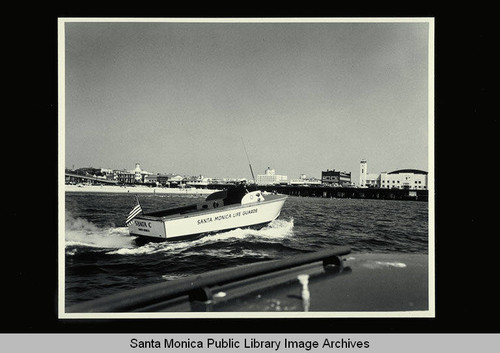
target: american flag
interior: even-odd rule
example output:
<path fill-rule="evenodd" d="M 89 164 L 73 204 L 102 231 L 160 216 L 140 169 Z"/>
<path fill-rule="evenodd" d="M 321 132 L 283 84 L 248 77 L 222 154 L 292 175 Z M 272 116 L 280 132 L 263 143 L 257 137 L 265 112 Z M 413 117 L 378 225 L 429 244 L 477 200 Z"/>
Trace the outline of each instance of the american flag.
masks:
<path fill-rule="evenodd" d="M 133 219 L 134 218 L 140 213 L 142 212 L 142 208 L 137 197 L 136 195 L 136 197 L 137 205 L 131 210 L 125 222 L 127 226 L 130 224 Z"/>

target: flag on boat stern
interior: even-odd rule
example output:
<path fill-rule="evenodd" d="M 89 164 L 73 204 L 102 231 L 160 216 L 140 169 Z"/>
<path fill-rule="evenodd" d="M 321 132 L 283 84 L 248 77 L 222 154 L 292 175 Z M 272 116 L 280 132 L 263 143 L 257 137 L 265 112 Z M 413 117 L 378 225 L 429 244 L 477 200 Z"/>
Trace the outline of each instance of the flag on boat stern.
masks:
<path fill-rule="evenodd" d="M 127 226 L 128 226 L 131 221 L 140 213 L 142 212 L 142 208 L 137 197 L 136 195 L 136 197 L 137 205 L 131 210 L 125 222 Z"/>

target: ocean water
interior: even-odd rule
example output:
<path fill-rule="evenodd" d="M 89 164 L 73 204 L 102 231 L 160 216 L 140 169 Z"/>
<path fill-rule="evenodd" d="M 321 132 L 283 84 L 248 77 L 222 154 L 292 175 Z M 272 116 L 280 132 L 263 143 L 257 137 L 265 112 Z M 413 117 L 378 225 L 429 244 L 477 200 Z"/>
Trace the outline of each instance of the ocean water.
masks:
<path fill-rule="evenodd" d="M 171 280 L 207 271 L 267 260 L 272 260 L 335 246 L 350 246 L 353 253 L 402 253 L 428 253 L 428 203 L 408 201 L 289 197 L 285 203 L 279 218 L 260 230 L 240 229 L 225 232 L 189 241 L 154 243 L 138 246 L 130 236 L 124 220 L 135 203 L 135 196 L 130 194 L 67 193 L 65 197 L 65 298 L 66 306 L 145 285 Z M 140 195 L 140 201 L 145 212 L 175 206 L 179 206 L 197 202 L 203 199 L 193 196 L 153 195 Z"/>

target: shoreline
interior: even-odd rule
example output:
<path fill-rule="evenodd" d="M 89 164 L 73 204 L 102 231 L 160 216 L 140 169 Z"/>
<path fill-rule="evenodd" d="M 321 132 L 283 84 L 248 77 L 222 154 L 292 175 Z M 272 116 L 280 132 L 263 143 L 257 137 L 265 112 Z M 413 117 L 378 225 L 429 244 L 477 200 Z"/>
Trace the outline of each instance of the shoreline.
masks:
<path fill-rule="evenodd" d="M 84 192 L 107 193 L 114 193 L 161 194 L 191 195 L 208 195 L 220 190 L 188 188 L 184 189 L 180 188 L 146 187 L 142 186 L 127 187 L 129 186 L 117 186 L 103 185 L 99 186 L 89 185 L 80 186 L 76 185 L 65 185 L 65 192 Z"/>

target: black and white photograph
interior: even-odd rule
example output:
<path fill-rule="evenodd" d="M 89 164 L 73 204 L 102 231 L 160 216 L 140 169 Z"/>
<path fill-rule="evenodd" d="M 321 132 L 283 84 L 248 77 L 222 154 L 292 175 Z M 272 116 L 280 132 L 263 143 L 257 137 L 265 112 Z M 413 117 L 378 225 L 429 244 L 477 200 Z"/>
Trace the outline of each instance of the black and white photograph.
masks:
<path fill-rule="evenodd" d="M 387 18 L 69 18 L 58 18 L 58 170 L 59 182 L 58 317 L 63 319 L 154 318 L 435 318 L 434 226 L 434 19 L 425 17 Z"/>

